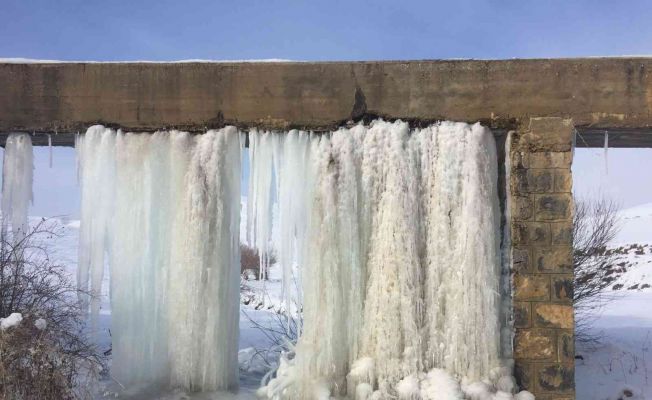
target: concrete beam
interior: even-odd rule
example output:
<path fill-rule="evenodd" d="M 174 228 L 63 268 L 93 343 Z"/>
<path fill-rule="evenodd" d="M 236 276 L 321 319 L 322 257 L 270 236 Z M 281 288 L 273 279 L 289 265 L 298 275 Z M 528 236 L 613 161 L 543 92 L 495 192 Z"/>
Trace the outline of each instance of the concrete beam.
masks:
<path fill-rule="evenodd" d="M 480 121 L 492 128 L 513 129 L 531 116 L 572 118 L 577 127 L 594 131 L 607 128 L 652 129 L 652 58 L 592 58 L 582 59 L 476 61 L 472 60 L 387 62 L 267 63 L 104 63 L 0 64 L 0 131 L 77 132 L 97 123 L 138 131 L 149 131 L 164 128 L 176 128 L 194 131 L 231 124 L 242 127 L 330 129 L 350 121 L 380 116 L 391 119 L 399 118 L 419 124 L 442 119 L 472 122 Z"/>

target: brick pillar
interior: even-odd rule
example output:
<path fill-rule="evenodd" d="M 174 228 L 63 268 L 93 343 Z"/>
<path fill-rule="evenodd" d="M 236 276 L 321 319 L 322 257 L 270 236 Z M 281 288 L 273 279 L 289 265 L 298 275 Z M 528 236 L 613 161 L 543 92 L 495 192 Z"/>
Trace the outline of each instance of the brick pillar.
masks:
<path fill-rule="evenodd" d="M 529 125 L 512 134 L 510 154 L 510 200 L 515 337 L 514 342 L 515 374 L 521 387 L 534 393 L 538 400 L 575 399 L 574 366 L 574 321 L 572 301 L 573 285 L 572 252 L 572 217 L 573 213 L 571 164 L 573 124 L 571 120 L 559 118 L 530 118 Z"/>

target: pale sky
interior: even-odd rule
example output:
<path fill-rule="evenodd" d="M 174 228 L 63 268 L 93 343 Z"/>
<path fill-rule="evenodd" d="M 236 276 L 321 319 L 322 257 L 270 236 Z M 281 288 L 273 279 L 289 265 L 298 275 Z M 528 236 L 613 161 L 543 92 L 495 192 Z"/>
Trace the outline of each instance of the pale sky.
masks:
<path fill-rule="evenodd" d="M 573 163 L 573 182 L 574 190 L 577 195 L 586 197 L 595 196 L 605 196 L 612 199 L 623 208 L 627 208 L 646 203 L 652 203 L 652 187 L 649 176 L 652 171 L 652 149 L 609 149 L 606 156 L 604 150 L 595 148 L 588 149 L 584 148 L 576 148 Z"/>
<path fill-rule="evenodd" d="M 440 1 L 330 0 L 301 1 L 297 0 L 111 0 L 0 0 L 0 58 L 22 58 L 107 61 L 111 60 L 258 59 L 277 58 L 295 60 L 368 60 L 466 58 L 494 59 L 637 55 L 652 55 L 652 8 L 647 0 L 633 0 L 625 3 L 608 0 L 553 0 L 543 1 L 513 0 Z M 599 149 L 577 150 L 573 168 L 575 188 L 581 195 L 602 192 L 617 198 L 624 207 L 652 201 L 652 189 L 645 177 L 652 168 L 652 151 L 610 149 L 608 175 Z M 55 148 L 53 169 L 48 168 L 48 149 L 35 150 L 34 215 L 78 215 L 79 203 L 74 152 L 71 148 Z"/>

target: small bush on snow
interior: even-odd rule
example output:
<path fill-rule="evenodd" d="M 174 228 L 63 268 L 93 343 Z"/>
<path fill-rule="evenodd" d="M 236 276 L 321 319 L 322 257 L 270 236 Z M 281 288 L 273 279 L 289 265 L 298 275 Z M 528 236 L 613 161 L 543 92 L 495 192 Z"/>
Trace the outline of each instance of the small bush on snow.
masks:
<path fill-rule="evenodd" d="M 31 229 L 23 238 L 15 240 L 7 235 L 0 237 L 0 317 L 4 317 L 0 323 L 0 398 L 20 400 L 60 399 L 64 400 L 92 398 L 92 384 L 102 368 L 103 361 L 84 333 L 85 316 L 77 299 L 78 294 L 89 295 L 78 290 L 63 267 L 52 262 L 49 258 L 46 243 L 58 235 L 57 226 L 44 220 Z"/>
<path fill-rule="evenodd" d="M 259 278 L 261 257 L 258 250 L 245 244 L 241 243 L 240 245 L 241 259 L 241 276 L 247 280 L 255 280 Z M 274 254 L 271 254 L 268 261 L 270 265 L 276 263 L 276 258 Z M 264 279 L 268 279 L 265 276 Z"/>
<path fill-rule="evenodd" d="M 83 354 L 72 354 L 60 346 L 60 332 L 53 330 L 41 330 L 37 328 L 33 317 L 26 317 L 21 323 L 0 331 L 0 398 L 15 399 L 60 399 L 65 400 L 91 397 L 89 392 L 78 384 L 78 374 L 80 370 L 89 368 L 86 358 Z"/>

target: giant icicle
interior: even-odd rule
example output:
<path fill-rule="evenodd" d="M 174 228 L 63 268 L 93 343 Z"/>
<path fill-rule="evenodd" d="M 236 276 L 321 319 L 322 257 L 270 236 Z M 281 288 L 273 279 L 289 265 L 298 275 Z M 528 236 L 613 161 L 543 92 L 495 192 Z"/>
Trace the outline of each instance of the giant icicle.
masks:
<path fill-rule="evenodd" d="M 196 138 L 185 183 L 186 191 L 181 203 L 180 223 L 176 230 L 173 250 L 170 286 L 170 316 L 169 320 L 172 380 L 173 385 L 205 390 L 226 389 L 236 388 L 238 379 L 237 352 L 239 325 L 239 264 L 240 172 L 240 153 L 239 136 L 235 128 L 231 127 L 216 131 L 211 131 Z"/>
<path fill-rule="evenodd" d="M 376 121 L 368 128 L 360 125 L 300 142 L 291 134 L 286 136 L 282 152 L 269 153 L 260 147 L 250 149 L 252 158 L 268 168 L 258 171 L 252 186 L 277 179 L 280 207 L 278 224 L 283 228 L 276 244 L 286 280 L 290 266 L 300 256 L 304 327 L 292 359 L 283 358 L 276 377 L 260 390 L 260 395 L 277 399 L 318 399 L 341 395 L 352 399 L 391 398 L 408 399 L 463 398 L 464 393 L 505 389 L 510 371 L 509 352 L 500 348 L 501 333 L 501 290 L 500 225 L 496 147 L 490 131 L 478 125 L 445 122 L 411 132 L 406 123 Z M 258 214 L 272 207 L 255 199 L 249 215 L 252 221 L 267 221 L 272 217 Z M 253 144 L 270 139 L 255 131 L 250 134 Z M 266 176 L 273 164 L 279 165 L 276 178 Z M 297 243 L 298 232 L 305 232 L 309 240 Z M 295 214 L 289 208 L 306 201 Z M 297 185 L 309 193 L 295 193 Z"/>
<path fill-rule="evenodd" d="M 174 215 L 168 200 L 170 195 L 163 190 L 170 169 L 168 135 L 159 133 L 153 135 L 118 132 L 115 148 L 116 167 L 115 172 L 115 207 L 112 230 L 111 264 L 112 331 L 114 376 L 122 383 L 159 381 L 165 378 L 167 345 L 165 324 L 166 282 L 165 278 L 169 268 L 170 222 L 167 216 Z"/>
<path fill-rule="evenodd" d="M 30 136 L 24 133 L 15 133 L 9 135 L 6 141 L 3 164 L 2 200 L 1 204 L 2 222 L 2 235 L 4 240 L 8 231 L 8 227 L 11 226 L 12 241 L 18 242 L 26 235 L 29 228 L 28 221 L 28 213 L 29 205 L 33 200 L 32 188 L 33 174 L 33 159 L 32 144 Z"/>
<path fill-rule="evenodd" d="M 247 209 L 247 243 L 259 252 L 261 262 L 259 274 L 259 279 L 266 279 L 271 255 L 272 226 L 273 214 L 273 190 L 275 158 L 274 153 L 279 150 L 277 135 L 271 132 L 260 132 L 253 128 L 249 134 L 249 153 L 250 167 Z"/>
<path fill-rule="evenodd" d="M 158 132 L 154 134 L 124 134 L 96 125 L 78 140 L 82 194 L 82 214 L 79 281 L 80 287 L 88 287 L 89 274 L 93 293 L 99 293 L 106 254 L 110 265 L 112 318 L 113 374 L 121 383 L 157 383 L 194 390 L 235 389 L 238 382 L 237 358 L 238 326 L 240 183 L 240 136 L 234 128 L 226 128 L 194 137 L 184 132 Z M 91 303 L 91 312 L 95 319 L 99 304 Z"/>
<path fill-rule="evenodd" d="M 276 174 L 278 206 L 278 223 L 277 236 L 275 242 L 278 253 L 278 260 L 283 268 L 282 275 L 283 286 L 281 295 L 288 318 L 296 318 L 301 301 L 300 278 L 300 270 L 306 266 L 304 253 L 306 242 L 309 238 L 306 230 L 312 189 L 309 185 L 307 179 L 309 172 L 304 168 L 309 156 L 309 145 L 310 137 L 309 133 L 292 130 L 283 138 L 277 138 L 274 157 L 277 161 Z M 256 133 L 252 133 L 253 140 L 258 141 Z"/>
<path fill-rule="evenodd" d="M 79 237 L 77 280 L 77 285 L 80 290 L 80 300 L 84 308 L 88 307 L 90 301 L 92 327 L 96 328 L 96 321 L 99 313 L 101 289 L 105 266 L 111 244 L 111 223 L 114 207 L 115 149 L 116 132 L 101 126 L 93 126 L 87 130 L 86 135 L 77 137 L 75 146 L 77 150 L 81 199 L 81 221 Z"/>
<path fill-rule="evenodd" d="M 500 227 L 497 188 L 497 166 L 495 145 L 489 132 L 478 125 L 443 123 L 417 133 L 418 139 L 428 144 L 421 159 L 423 209 L 425 225 L 425 274 L 426 336 L 427 345 L 425 361 L 429 368 L 442 367 L 458 376 L 465 376 L 475 381 L 487 377 L 490 370 L 498 364 L 500 336 L 499 313 L 499 293 L 500 259 L 499 249 Z"/>
<path fill-rule="evenodd" d="M 366 208 L 370 214 L 368 218 L 370 231 L 367 261 L 368 281 L 364 308 L 364 328 L 362 334 L 362 357 L 370 357 L 375 360 L 375 374 L 379 391 L 386 393 L 403 377 L 418 372 L 421 367 L 422 342 L 419 333 L 422 317 L 421 273 L 419 264 L 418 229 L 417 179 L 414 162 L 410 160 L 407 143 L 409 137 L 407 124 L 392 124 L 378 123 L 373 125 L 365 137 L 362 171 Z"/>

